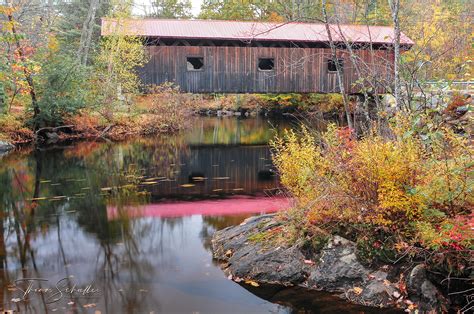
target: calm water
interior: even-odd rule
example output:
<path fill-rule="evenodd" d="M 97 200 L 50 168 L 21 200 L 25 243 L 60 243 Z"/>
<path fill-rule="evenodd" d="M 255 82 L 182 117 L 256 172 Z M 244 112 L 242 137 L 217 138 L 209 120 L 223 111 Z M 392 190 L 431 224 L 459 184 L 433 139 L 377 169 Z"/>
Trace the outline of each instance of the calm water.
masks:
<path fill-rule="evenodd" d="M 242 286 L 227 279 L 212 257 L 209 238 L 215 230 L 237 224 L 250 215 L 282 209 L 288 203 L 277 194 L 278 178 L 274 175 L 267 142 L 289 124 L 256 119 L 233 119 L 203 118 L 194 120 L 188 131 L 178 135 L 139 139 L 122 143 L 88 142 L 31 151 L 26 150 L 0 159 L 0 247 L 1 309 L 30 313 L 286 313 L 312 312 L 323 313 L 363 312 L 367 309 L 350 306 L 328 294 L 304 292 L 300 289 L 283 289 L 275 287 L 255 287 Z"/>

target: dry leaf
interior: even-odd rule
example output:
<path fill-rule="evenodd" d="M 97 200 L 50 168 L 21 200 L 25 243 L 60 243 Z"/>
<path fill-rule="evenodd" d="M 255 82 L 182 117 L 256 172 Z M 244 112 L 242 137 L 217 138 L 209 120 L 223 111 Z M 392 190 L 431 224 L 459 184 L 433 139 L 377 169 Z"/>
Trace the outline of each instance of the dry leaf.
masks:
<path fill-rule="evenodd" d="M 255 287 L 259 287 L 259 284 L 257 282 L 250 280 L 246 280 L 245 283 L 248 284 L 249 284 Z"/>
<path fill-rule="evenodd" d="M 362 293 L 363 289 L 359 287 L 354 287 L 353 290 L 356 295 L 360 295 Z"/>

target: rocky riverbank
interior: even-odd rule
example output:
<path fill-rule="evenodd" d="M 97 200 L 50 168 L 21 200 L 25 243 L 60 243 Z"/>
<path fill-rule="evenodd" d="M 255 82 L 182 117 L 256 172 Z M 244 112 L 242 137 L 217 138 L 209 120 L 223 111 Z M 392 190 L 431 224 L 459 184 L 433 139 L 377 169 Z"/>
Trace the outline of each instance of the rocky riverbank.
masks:
<path fill-rule="evenodd" d="M 447 309 L 447 301 L 434 284 L 427 279 L 424 265 L 410 266 L 402 266 L 384 265 L 378 268 L 370 268 L 362 264 L 357 256 L 357 248 L 355 243 L 338 236 L 332 236 L 327 242 L 322 249 L 317 252 L 311 252 L 304 248 L 302 243 L 296 243 L 276 246 L 256 240 L 260 233 L 281 228 L 281 223 L 272 214 L 249 218 L 240 225 L 224 229 L 215 233 L 212 239 L 213 254 L 214 258 L 221 262 L 221 266 L 228 277 L 236 282 L 245 281 L 255 286 L 261 283 L 304 287 L 308 289 L 332 292 L 353 303 L 369 306 L 386 308 L 417 309 L 424 311 Z"/>

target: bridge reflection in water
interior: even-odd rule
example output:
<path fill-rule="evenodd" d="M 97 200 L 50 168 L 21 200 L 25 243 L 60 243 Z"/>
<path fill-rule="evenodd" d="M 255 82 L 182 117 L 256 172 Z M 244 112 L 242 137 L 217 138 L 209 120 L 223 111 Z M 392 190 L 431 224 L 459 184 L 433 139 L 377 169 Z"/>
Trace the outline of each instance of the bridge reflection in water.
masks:
<path fill-rule="evenodd" d="M 273 122 L 270 128 L 268 120 L 254 119 L 208 118 L 210 119 L 199 119 L 193 123 L 192 131 L 184 134 L 176 153 L 175 158 L 161 163 L 149 171 L 147 180 L 144 184 L 152 196 L 152 201 L 169 199 L 210 198 L 208 197 L 239 195 L 254 195 L 273 194 L 279 186 L 278 178 L 273 167 L 268 142 L 278 133 L 289 126 L 289 122 Z"/>

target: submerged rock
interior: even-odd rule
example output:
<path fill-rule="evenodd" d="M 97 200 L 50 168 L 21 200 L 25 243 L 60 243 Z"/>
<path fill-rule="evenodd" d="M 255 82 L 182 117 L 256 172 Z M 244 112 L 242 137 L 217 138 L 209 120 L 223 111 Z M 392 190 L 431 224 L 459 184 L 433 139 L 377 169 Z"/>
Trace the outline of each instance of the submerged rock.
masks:
<path fill-rule="evenodd" d="M 442 308 L 445 301 L 437 288 L 427 280 L 423 272 L 418 273 L 414 268 L 408 280 L 408 296 L 399 290 L 399 284 L 390 282 L 387 278 L 386 266 L 379 269 L 371 269 L 363 265 L 357 258 L 357 247 L 355 243 L 339 236 L 331 236 L 320 252 L 312 252 L 309 260 L 307 251 L 303 247 L 303 243 L 298 242 L 291 244 L 277 243 L 269 244 L 265 239 L 265 233 L 271 231 L 277 233 L 282 224 L 275 218 L 275 214 L 268 214 L 247 219 L 242 224 L 217 231 L 212 238 L 213 257 L 221 262 L 221 266 L 228 277 L 236 281 L 247 281 L 290 286 L 299 286 L 314 290 L 341 293 L 341 297 L 345 298 L 354 303 L 379 307 L 405 307 L 412 303 L 406 297 L 411 297 L 420 309 L 427 310 Z"/>

